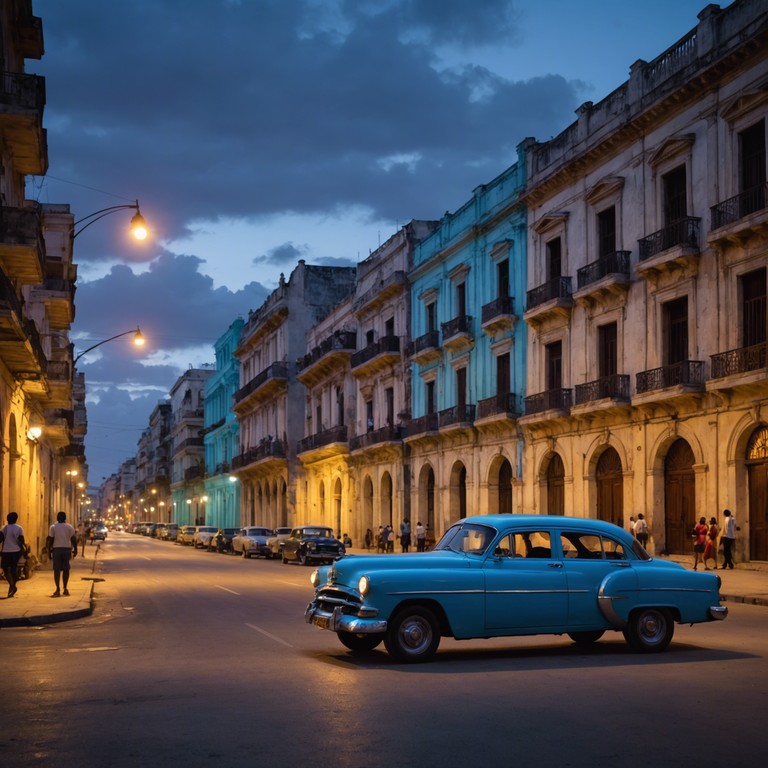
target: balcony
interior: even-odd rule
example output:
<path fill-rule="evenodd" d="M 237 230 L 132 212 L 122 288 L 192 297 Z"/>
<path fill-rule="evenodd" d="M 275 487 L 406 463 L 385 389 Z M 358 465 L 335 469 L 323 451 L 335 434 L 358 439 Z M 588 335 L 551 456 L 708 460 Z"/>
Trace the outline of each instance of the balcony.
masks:
<path fill-rule="evenodd" d="M 348 454 L 349 448 L 347 433 L 348 429 L 346 425 L 339 425 L 330 429 L 324 430 L 304 438 L 297 444 L 297 452 L 303 462 L 312 462 L 340 455 Z"/>
<path fill-rule="evenodd" d="M 541 285 L 527 292 L 527 309 L 523 317 L 529 325 L 537 325 L 550 318 L 557 317 L 569 318 L 573 305 L 572 291 L 571 284 L 571 276 L 561 276 L 552 279 Z"/>
<path fill-rule="evenodd" d="M 288 365 L 283 362 L 276 362 L 266 368 L 243 387 L 235 393 L 233 409 L 236 413 L 244 413 L 257 403 L 262 402 L 287 388 L 288 382 Z"/>
<path fill-rule="evenodd" d="M 67 446 L 71 441 L 73 435 L 74 421 L 74 413 L 72 409 L 56 408 L 46 409 L 44 413 L 45 423 L 45 438 L 47 443 L 54 448 L 61 448 Z"/>
<path fill-rule="evenodd" d="M 512 297 L 508 296 L 502 296 L 489 303 L 484 305 L 481 312 L 481 328 L 488 336 L 494 336 L 514 328 L 517 318 L 514 313 L 514 302 Z"/>
<path fill-rule="evenodd" d="M 514 392 L 507 392 L 498 394 L 488 398 L 480 400 L 477 405 L 477 415 L 476 426 L 483 424 L 492 422 L 509 421 L 517 419 L 518 415 L 516 407 L 516 400 Z"/>
<path fill-rule="evenodd" d="M 195 449 L 204 447 L 204 437 L 191 437 L 178 442 L 174 447 L 173 455 L 174 457 L 184 452 L 201 453 Z"/>
<path fill-rule="evenodd" d="M 31 3 L 28 3 L 28 9 L 22 9 L 19 14 L 17 24 L 17 32 L 19 51 L 23 58 L 36 59 L 42 58 L 44 52 L 44 48 L 42 28 L 42 21 L 40 17 L 33 16 L 31 12 Z"/>
<path fill-rule="evenodd" d="M 433 436 L 437 434 L 439 426 L 437 413 L 432 413 L 406 421 L 404 439 L 415 438 L 427 436 Z"/>
<path fill-rule="evenodd" d="M 452 352 L 457 352 L 468 348 L 473 345 L 472 326 L 472 317 L 468 315 L 462 315 L 441 324 L 443 345 L 446 349 Z"/>
<path fill-rule="evenodd" d="M 630 407 L 630 376 L 617 374 L 608 376 L 583 384 L 576 385 L 574 389 L 574 402 L 571 409 L 571 415 L 576 416 L 592 417 L 597 414 L 625 411 Z"/>
<path fill-rule="evenodd" d="M 356 315 L 360 317 L 382 307 L 388 301 L 393 297 L 403 292 L 408 284 L 406 273 L 402 269 L 392 273 L 377 285 L 355 299 L 353 310 Z"/>
<path fill-rule="evenodd" d="M 376 430 L 372 430 L 363 434 L 352 437 L 350 441 L 350 451 L 361 451 L 367 449 L 380 449 L 393 446 L 393 444 L 399 448 L 402 442 L 401 429 L 395 426 L 387 426 Z"/>
<path fill-rule="evenodd" d="M 665 401 L 685 400 L 699 397 L 704 390 L 704 364 L 700 361 L 683 361 L 677 363 L 641 372 L 636 375 L 636 395 L 632 400 L 633 406 Z"/>
<path fill-rule="evenodd" d="M 390 368 L 399 363 L 401 358 L 400 347 L 400 336 L 384 336 L 376 342 L 353 354 L 350 362 L 352 373 L 357 378 L 372 375 Z"/>
<path fill-rule="evenodd" d="M 768 343 L 763 343 L 733 350 L 711 356 L 711 378 L 706 384 L 707 391 L 720 391 L 737 389 L 749 395 L 766 397 L 768 390 Z"/>
<path fill-rule="evenodd" d="M 12 72 L 1 72 L 0 77 L 0 131 L 13 159 L 15 170 L 24 174 L 35 175 L 44 175 L 48 168 L 47 134 L 43 126 L 43 113 L 45 102 L 45 78 L 36 75 Z"/>
<path fill-rule="evenodd" d="M 265 438 L 255 447 L 250 448 L 243 453 L 233 458 L 232 463 L 232 471 L 258 473 L 269 473 L 277 466 L 285 466 L 287 460 L 285 446 L 281 440 Z"/>
<path fill-rule="evenodd" d="M 72 399 L 72 391 L 71 366 L 69 361 L 47 360 L 46 372 L 50 391 L 50 400 L 48 404 L 51 407 L 65 407 L 71 405 Z"/>
<path fill-rule="evenodd" d="M 37 285 L 41 283 L 45 276 L 45 248 L 42 231 L 42 223 L 40 208 L 36 203 L 24 208 L 0 206 L 0 266 L 6 275 L 11 275 L 20 282 Z"/>
<path fill-rule="evenodd" d="M 711 207 L 711 230 L 708 236 L 708 242 L 713 245 L 722 247 L 730 243 L 740 246 L 754 235 L 760 234 L 764 236 L 768 226 L 768 184 L 764 183 Z"/>
<path fill-rule="evenodd" d="M 306 385 L 310 386 L 326 378 L 347 362 L 356 349 L 356 333 L 348 331 L 336 331 L 325 339 L 310 352 L 297 361 L 297 378 Z"/>
<path fill-rule="evenodd" d="M 549 390 L 526 397 L 524 402 L 525 408 L 525 417 L 530 416 L 551 413 L 554 418 L 558 418 L 562 416 L 568 415 L 571 407 L 572 397 L 572 390 L 568 388 L 558 388 Z"/>
<path fill-rule="evenodd" d="M 47 278 L 43 284 L 34 288 L 31 294 L 32 299 L 45 304 L 50 327 L 56 330 L 68 330 L 74 320 L 75 314 L 74 298 L 75 294 L 75 281 L 55 278 Z"/>
<path fill-rule="evenodd" d="M 204 475 L 203 469 L 199 465 L 194 465 L 189 467 L 184 470 L 184 480 L 188 481 L 203 477 Z"/>
<path fill-rule="evenodd" d="M 413 362 L 422 365 L 426 365 L 438 359 L 441 355 L 439 332 L 434 330 L 420 336 L 408 345 L 406 353 L 408 358 Z"/>
<path fill-rule="evenodd" d="M 630 286 L 630 251 L 615 251 L 577 270 L 577 290 L 573 296 L 575 301 L 585 304 L 593 304 L 604 301 L 611 296 L 625 296 Z"/>
<path fill-rule="evenodd" d="M 679 220 L 660 230 L 638 241 L 639 245 L 639 262 L 637 266 L 638 274 L 647 279 L 655 280 L 662 274 L 680 271 L 686 274 L 694 274 L 697 267 L 700 253 L 699 240 L 700 218 L 688 217 Z"/>
<path fill-rule="evenodd" d="M 18 379 L 23 380 L 25 390 L 32 394 L 48 394 L 46 377 L 47 362 L 35 323 L 23 317 L 22 305 L 10 280 L 0 271 L 0 357 L 11 374 Z"/>

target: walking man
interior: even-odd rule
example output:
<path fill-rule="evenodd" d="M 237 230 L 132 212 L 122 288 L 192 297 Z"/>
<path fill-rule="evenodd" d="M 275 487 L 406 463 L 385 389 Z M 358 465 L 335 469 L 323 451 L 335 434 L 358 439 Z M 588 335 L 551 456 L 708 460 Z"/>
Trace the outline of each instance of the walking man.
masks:
<path fill-rule="evenodd" d="M 9 512 L 7 516 L 7 523 L 0 531 L 0 540 L 3 546 L 0 558 L 0 566 L 9 585 L 8 598 L 12 597 L 17 592 L 18 564 L 25 547 L 24 533 L 22 527 L 17 524 L 18 516 L 16 512 Z"/>
<path fill-rule="evenodd" d="M 734 565 L 732 555 L 732 549 L 735 542 L 737 528 L 735 518 L 729 509 L 725 509 L 723 513 L 724 517 L 724 523 L 722 536 L 724 561 L 723 565 L 723 569 L 728 568 L 733 569 Z"/>
<path fill-rule="evenodd" d="M 57 515 L 57 523 L 51 525 L 47 539 L 47 547 L 53 563 L 54 578 L 56 589 L 51 597 L 61 597 L 60 580 L 62 583 L 64 596 L 69 596 L 68 585 L 70 570 L 70 557 L 77 557 L 77 535 L 75 530 L 66 520 L 66 514 L 61 510 Z"/>

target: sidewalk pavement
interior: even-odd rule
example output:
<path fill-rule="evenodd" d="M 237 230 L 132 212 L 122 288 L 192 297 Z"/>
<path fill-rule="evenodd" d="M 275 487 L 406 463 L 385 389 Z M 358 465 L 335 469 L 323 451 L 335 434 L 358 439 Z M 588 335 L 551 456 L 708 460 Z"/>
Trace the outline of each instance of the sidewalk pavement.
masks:
<path fill-rule="evenodd" d="M 100 548 L 100 543 L 86 545 L 84 558 L 80 556 L 81 547 L 77 557 L 71 560 L 71 568 L 68 586 L 70 596 L 52 597 L 55 587 L 52 565 L 50 561 L 40 565 L 34 572 L 30 579 L 25 579 L 17 582 L 17 593 L 11 598 L 6 598 L 8 586 L 4 579 L 0 579 L 0 628 L 7 627 L 34 626 L 70 620 L 80 618 L 91 614 L 93 610 L 93 594 L 95 581 L 103 580 L 96 575 L 96 566 Z"/>
<path fill-rule="evenodd" d="M 93 610 L 93 595 L 95 583 L 102 580 L 97 574 L 97 565 L 101 544 L 86 545 L 84 557 L 79 556 L 72 561 L 69 585 L 70 597 L 51 598 L 55 588 L 51 563 L 47 562 L 36 570 L 30 579 L 17 582 L 18 591 L 13 598 L 5 598 L 7 583 L 0 579 L 0 627 L 35 626 L 80 618 L 91 614 Z M 740 563 L 732 570 L 716 570 L 722 579 L 721 600 L 727 603 L 736 602 L 768 606 L 768 563 Z M 688 568 L 692 567 L 692 556 L 674 556 L 670 558 Z M 349 554 L 369 554 L 365 549 L 351 548 Z"/>

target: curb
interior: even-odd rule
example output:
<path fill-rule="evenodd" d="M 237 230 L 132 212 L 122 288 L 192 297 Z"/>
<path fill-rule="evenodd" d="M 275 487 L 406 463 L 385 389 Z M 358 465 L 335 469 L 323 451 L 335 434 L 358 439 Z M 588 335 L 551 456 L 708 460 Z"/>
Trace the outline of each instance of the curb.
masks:
<path fill-rule="evenodd" d="M 91 615 L 94 609 L 93 595 L 95 587 L 95 581 L 91 581 L 91 586 L 88 595 L 88 603 L 87 607 L 54 613 L 4 619 L 0 619 L 0 628 L 24 627 L 39 626 L 67 621 L 85 617 Z"/>

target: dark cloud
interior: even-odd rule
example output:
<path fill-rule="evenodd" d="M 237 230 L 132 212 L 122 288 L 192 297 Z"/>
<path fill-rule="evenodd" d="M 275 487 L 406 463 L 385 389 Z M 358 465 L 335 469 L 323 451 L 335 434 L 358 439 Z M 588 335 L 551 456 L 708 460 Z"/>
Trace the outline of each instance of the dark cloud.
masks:
<path fill-rule="evenodd" d="M 263 264 L 281 266 L 287 264 L 291 264 L 295 263 L 305 255 L 307 251 L 306 245 L 297 246 L 290 242 L 287 242 L 270 250 L 269 252 L 261 256 L 254 257 L 252 261 L 253 265 L 258 265 Z"/>

